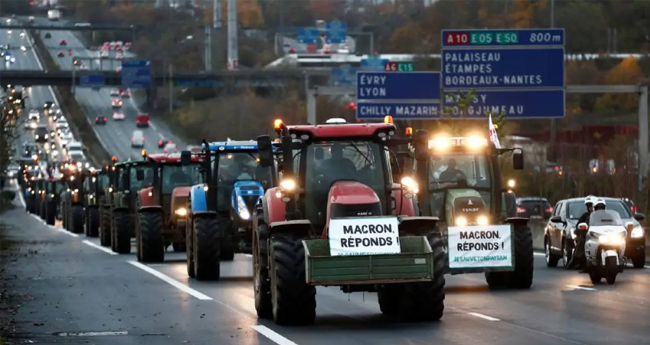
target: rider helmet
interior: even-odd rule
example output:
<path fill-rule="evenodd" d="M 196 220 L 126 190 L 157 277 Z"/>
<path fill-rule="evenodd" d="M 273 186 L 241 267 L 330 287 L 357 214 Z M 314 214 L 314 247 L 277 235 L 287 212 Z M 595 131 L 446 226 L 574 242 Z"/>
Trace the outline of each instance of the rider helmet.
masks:
<path fill-rule="evenodd" d="M 602 210 L 606 209 L 606 203 L 604 199 L 600 198 L 598 198 L 594 203 L 594 209 L 597 210 Z"/>
<path fill-rule="evenodd" d="M 591 205 L 595 204 L 593 203 L 598 199 L 594 196 L 590 195 L 585 198 L 584 204 L 588 206 Z"/>

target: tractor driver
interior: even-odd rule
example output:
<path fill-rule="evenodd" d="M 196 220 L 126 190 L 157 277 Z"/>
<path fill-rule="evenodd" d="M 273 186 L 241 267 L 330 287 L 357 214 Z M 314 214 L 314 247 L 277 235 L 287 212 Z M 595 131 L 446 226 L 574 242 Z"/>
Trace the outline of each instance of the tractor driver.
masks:
<path fill-rule="evenodd" d="M 189 177 L 182 169 L 178 169 L 171 174 L 169 175 L 168 184 L 169 185 L 173 187 L 180 186 L 184 186 L 191 185 L 192 183 L 191 179 Z"/>
<path fill-rule="evenodd" d="M 343 151 L 344 145 L 338 143 L 334 143 L 330 148 L 331 157 L 323 161 L 320 166 L 321 174 L 328 176 L 339 176 L 333 180 L 340 178 L 348 178 L 352 177 L 357 170 L 354 163 L 349 159 L 345 158 L 343 155 Z"/>
<path fill-rule="evenodd" d="M 456 186 L 460 181 L 465 181 L 465 185 L 467 182 L 467 178 L 465 174 L 461 169 L 457 169 L 457 163 L 454 158 L 450 158 L 447 163 L 447 169 L 440 173 L 439 179 L 440 187 L 438 188 L 448 188 Z"/>

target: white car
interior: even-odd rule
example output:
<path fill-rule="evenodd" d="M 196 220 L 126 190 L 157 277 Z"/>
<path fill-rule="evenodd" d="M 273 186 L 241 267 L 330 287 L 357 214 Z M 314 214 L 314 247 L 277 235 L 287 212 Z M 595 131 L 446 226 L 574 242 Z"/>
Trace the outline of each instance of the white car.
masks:
<path fill-rule="evenodd" d="M 28 121 L 29 120 L 39 121 L 40 119 L 40 112 L 37 110 L 35 109 L 33 109 L 29 111 Z"/>
<path fill-rule="evenodd" d="M 62 146 L 65 147 L 74 140 L 74 138 L 71 132 L 62 132 L 60 136 L 60 141 Z"/>
<path fill-rule="evenodd" d="M 57 129 L 59 125 L 68 125 L 67 120 L 63 117 L 61 116 L 55 120 L 55 124 L 57 125 Z"/>
<path fill-rule="evenodd" d="M 20 46 L 22 47 L 20 48 L 22 52 L 26 52 L 27 50 L 28 49 L 24 46 Z"/>
<path fill-rule="evenodd" d="M 139 130 L 135 130 L 132 135 L 131 142 L 131 146 L 134 148 L 144 148 L 145 140 L 145 138 L 143 132 Z"/>
<path fill-rule="evenodd" d="M 110 91 L 110 96 L 115 97 L 119 97 L 120 95 L 119 90 L 115 89 L 114 89 Z"/>
<path fill-rule="evenodd" d="M 166 144 L 163 150 L 164 153 L 174 153 L 178 152 L 178 150 L 176 144 L 172 143 L 167 143 L 169 144 Z"/>
<path fill-rule="evenodd" d="M 125 117 L 124 113 L 120 112 L 114 112 L 113 115 L 113 119 L 117 121 L 120 120 L 124 120 L 125 118 Z"/>

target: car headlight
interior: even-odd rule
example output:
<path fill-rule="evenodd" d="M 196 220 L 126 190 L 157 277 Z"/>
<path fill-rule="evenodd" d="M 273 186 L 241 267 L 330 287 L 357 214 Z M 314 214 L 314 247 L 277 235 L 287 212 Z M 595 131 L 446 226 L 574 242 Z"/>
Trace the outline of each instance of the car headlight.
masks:
<path fill-rule="evenodd" d="M 485 226 L 485 225 L 489 225 L 489 220 L 487 216 L 478 216 L 477 219 L 477 224 Z"/>
<path fill-rule="evenodd" d="M 183 207 L 182 207 L 175 210 L 175 214 L 180 217 L 185 217 L 187 214 L 187 209 Z"/>
<path fill-rule="evenodd" d="M 598 237 L 598 241 L 600 244 L 615 245 L 619 245 L 624 243 L 624 239 L 622 235 L 620 234 L 611 233 L 609 234 L 602 234 Z"/>
<path fill-rule="evenodd" d="M 631 232 L 631 238 L 640 238 L 644 236 L 645 235 L 644 231 L 642 227 L 635 227 Z"/>
<path fill-rule="evenodd" d="M 237 196 L 237 203 L 238 213 L 240 217 L 244 220 L 249 220 L 250 218 L 250 213 L 246 204 L 241 196 Z"/>
<path fill-rule="evenodd" d="M 35 139 L 39 139 L 39 135 L 37 133 L 35 136 Z"/>
<path fill-rule="evenodd" d="M 48 133 L 47 135 L 46 133 L 44 136 L 45 139 L 48 139 L 49 137 Z"/>
<path fill-rule="evenodd" d="M 455 220 L 455 225 L 458 226 L 466 226 L 468 222 L 467 223 L 467 219 L 464 217 L 457 217 Z"/>

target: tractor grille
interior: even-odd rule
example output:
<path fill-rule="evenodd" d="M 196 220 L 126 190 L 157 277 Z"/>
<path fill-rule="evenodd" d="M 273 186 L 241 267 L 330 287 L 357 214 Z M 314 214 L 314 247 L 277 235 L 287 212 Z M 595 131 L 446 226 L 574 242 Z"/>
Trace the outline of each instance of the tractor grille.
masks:
<path fill-rule="evenodd" d="M 372 204 L 357 204 L 353 205 L 339 204 L 332 204 L 330 210 L 330 218 L 354 217 L 377 216 L 381 216 L 382 214 L 381 203 L 374 203 Z"/>
<path fill-rule="evenodd" d="M 484 201 L 480 198 L 476 197 L 461 197 L 454 200 L 454 212 L 455 216 L 466 216 L 472 218 L 479 215 L 485 213 L 485 205 Z"/>
<path fill-rule="evenodd" d="M 189 198 L 186 196 L 182 196 L 184 197 L 178 197 L 174 198 L 173 203 L 171 206 L 173 211 L 174 211 L 179 208 L 184 207 L 186 207 L 187 202 Z"/>

